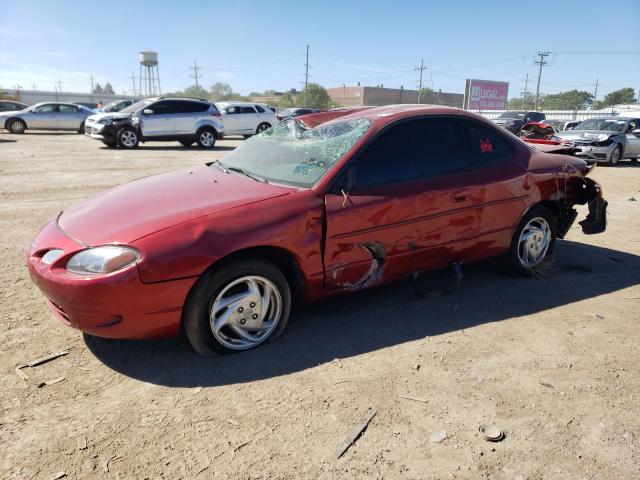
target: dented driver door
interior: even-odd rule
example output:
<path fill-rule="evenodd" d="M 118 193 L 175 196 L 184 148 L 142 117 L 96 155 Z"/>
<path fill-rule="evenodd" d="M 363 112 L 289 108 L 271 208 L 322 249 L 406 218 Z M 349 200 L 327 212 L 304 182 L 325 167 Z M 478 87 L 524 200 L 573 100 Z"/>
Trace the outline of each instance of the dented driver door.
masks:
<path fill-rule="evenodd" d="M 419 119 L 405 122 L 381 134 L 354 162 L 325 197 L 326 220 L 325 263 L 325 282 L 328 289 L 361 289 L 412 272 L 445 265 L 464 257 L 470 239 L 477 235 L 479 206 L 473 174 L 468 166 L 464 141 L 460 142 L 460 132 L 464 127 L 455 119 Z"/>

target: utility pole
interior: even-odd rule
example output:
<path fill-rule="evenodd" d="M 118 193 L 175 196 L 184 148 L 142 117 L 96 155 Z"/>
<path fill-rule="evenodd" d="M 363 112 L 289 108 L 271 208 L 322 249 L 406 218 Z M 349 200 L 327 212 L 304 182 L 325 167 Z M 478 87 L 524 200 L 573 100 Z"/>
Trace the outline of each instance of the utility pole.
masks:
<path fill-rule="evenodd" d="M 32 86 L 33 91 L 36 91 L 37 90 L 35 82 L 34 83 L 33 81 Z"/>
<path fill-rule="evenodd" d="M 595 87 L 594 91 L 594 95 L 592 107 L 594 106 L 597 99 L 597 94 L 599 83 L 599 79 L 596 79 Z"/>
<path fill-rule="evenodd" d="M 304 89 L 305 93 L 304 98 L 304 104 L 305 108 L 307 106 L 308 94 L 308 75 L 309 65 L 309 45 L 306 45 L 306 52 L 305 73 L 305 85 Z"/>
<path fill-rule="evenodd" d="M 525 80 L 525 85 L 523 95 L 522 106 L 522 110 L 526 110 L 526 102 L 528 90 L 528 83 L 529 77 L 527 72 Z"/>
<path fill-rule="evenodd" d="M 197 89 L 199 89 L 199 83 L 198 81 L 199 75 L 198 71 L 202 68 L 200 67 L 198 67 L 195 58 L 193 62 L 193 67 L 188 67 L 195 73 L 190 77 L 195 79 L 195 84 Z"/>
<path fill-rule="evenodd" d="M 136 82 L 135 84 L 136 77 L 132 71 L 131 74 L 130 78 L 132 81 L 133 91 L 133 95 L 135 98 L 136 94 Z"/>
<path fill-rule="evenodd" d="M 434 104 L 437 104 L 436 98 L 434 85 L 433 80 L 433 74 L 431 64 L 431 60 L 429 60 L 429 66 L 430 76 L 431 86 L 433 101 Z"/>
<path fill-rule="evenodd" d="M 421 94 L 423 78 L 423 71 L 427 68 L 424 66 L 424 62 L 421 58 L 421 63 L 419 67 L 415 67 L 413 71 L 418 71 L 420 72 L 419 79 L 419 83 L 417 99 L 417 103 L 419 104 L 421 99 Z"/>
<path fill-rule="evenodd" d="M 544 66 L 548 65 L 548 62 L 544 59 L 551 54 L 548 51 L 546 52 L 538 52 L 539 60 L 535 60 L 533 64 L 539 65 L 539 71 L 536 90 L 535 110 L 537 111 L 539 106 L 539 96 L 540 84 L 543 65 Z"/>
<path fill-rule="evenodd" d="M 91 100 L 93 103 L 94 85 L 94 78 L 92 72 L 90 75 L 90 90 Z"/>

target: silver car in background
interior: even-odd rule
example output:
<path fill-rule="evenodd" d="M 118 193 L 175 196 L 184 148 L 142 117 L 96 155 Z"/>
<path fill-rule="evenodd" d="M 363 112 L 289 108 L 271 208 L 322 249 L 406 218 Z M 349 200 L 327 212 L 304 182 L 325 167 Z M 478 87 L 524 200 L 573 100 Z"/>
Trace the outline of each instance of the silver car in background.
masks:
<path fill-rule="evenodd" d="M 59 102 L 42 102 L 34 105 L 24 110 L 16 112 L 4 112 L 0 113 L 0 127 L 4 128 L 10 132 L 16 134 L 23 134 L 27 129 L 44 130 L 61 130 L 76 131 L 79 133 L 84 133 L 84 127 L 85 119 L 94 113 L 89 109 L 78 104 Z"/>
<path fill-rule="evenodd" d="M 613 117 L 611 118 L 591 118 L 584 121 L 571 130 L 556 133 L 556 136 L 564 140 L 568 140 L 574 143 L 578 150 L 575 155 L 589 162 L 607 163 L 614 165 L 624 158 L 631 159 L 634 164 L 640 156 L 640 118 L 622 117 Z"/>

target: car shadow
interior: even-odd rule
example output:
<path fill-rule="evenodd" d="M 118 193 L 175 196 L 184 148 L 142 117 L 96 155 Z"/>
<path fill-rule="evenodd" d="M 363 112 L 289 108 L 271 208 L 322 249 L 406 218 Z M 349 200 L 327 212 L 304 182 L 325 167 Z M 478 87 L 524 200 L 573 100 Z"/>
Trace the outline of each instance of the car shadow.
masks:
<path fill-rule="evenodd" d="M 73 135 L 79 137 L 85 135 L 74 131 L 39 131 L 27 130 L 23 135 L 36 135 L 40 136 L 44 135 L 53 136 L 62 136 Z"/>
<path fill-rule="evenodd" d="M 524 316 L 617 291 L 640 283 L 640 256 L 570 241 L 558 241 L 555 261 L 542 272 L 532 277 L 518 277 L 502 274 L 493 263 L 464 266 L 462 285 L 456 290 L 453 272 L 421 275 L 416 283 L 409 279 L 350 295 L 338 296 L 329 301 L 303 306 L 294 314 L 283 336 L 275 341 L 250 351 L 213 358 L 203 358 L 193 353 L 189 347 L 175 340 L 157 341 L 134 341 L 102 339 L 85 335 L 85 343 L 98 359 L 110 368 L 124 375 L 150 383 L 173 387 L 217 386 L 254 381 L 297 372 L 339 358 L 349 357 L 416 340 L 471 328 L 478 325 Z"/>
<path fill-rule="evenodd" d="M 0 139 L 0 143 L 13 143 L 17 142 L 17 140 L 11 139 Z"/>
<path fill-rule="evenodd" d="M 228 145 L 220 146 L 216 145 L 213 149 L 201 149 L 194 146 L 190 147 L 185 147 L 181 145 L 148 145 L 144 144 L 146 145 L 141 145 L 136 149 L 141 150 L 171 151 L 185 151 L 192 152 L 209 153 L 217 151 L 230 151 L 235 150 L 236 146 L 226 146 Z M 104 150 L 122 150 L 118 148 L 103 146 L 98 147 Z"/>

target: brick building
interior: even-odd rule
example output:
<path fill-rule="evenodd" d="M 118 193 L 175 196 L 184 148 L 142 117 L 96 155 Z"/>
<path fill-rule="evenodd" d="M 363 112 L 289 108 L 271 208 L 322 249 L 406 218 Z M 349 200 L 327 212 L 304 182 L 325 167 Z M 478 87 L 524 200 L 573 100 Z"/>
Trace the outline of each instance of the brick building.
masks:
<path fill-rule="evenodd" d="M 343 106 L 378 106 L 394 104 L 408 104 L 417 103 L 418 90 L 399 89 L 379 87 L 357 86 L 345 86 L 326 89 L 333 101 Z M 443 92 L 439 90 L 426 98 L 421 98 L 421 103 L 437 104 L 462 108 L 464 98 L 463 94 Z"/>

